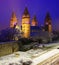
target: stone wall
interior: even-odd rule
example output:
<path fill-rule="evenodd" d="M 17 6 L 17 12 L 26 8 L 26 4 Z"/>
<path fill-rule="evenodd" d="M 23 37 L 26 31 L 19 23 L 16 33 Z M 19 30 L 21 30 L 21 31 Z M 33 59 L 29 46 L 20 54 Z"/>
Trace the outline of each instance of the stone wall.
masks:
<path fill-rule="evenodd" d="M 17 42 L 13 41 L 15 42 L 4 42 L 0 43 L 0 56 L 4 56 L 5 55 L 10 54 L 19 50 L 19 46 Z"/>

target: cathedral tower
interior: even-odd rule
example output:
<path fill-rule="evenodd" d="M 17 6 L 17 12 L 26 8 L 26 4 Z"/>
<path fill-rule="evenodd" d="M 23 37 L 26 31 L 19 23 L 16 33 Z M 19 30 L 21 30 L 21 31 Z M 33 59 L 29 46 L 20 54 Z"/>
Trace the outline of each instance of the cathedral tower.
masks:
<path fill-rule="evenodd" d="M 52 26 L 51 21 L 52 21 L 49 13 L 47 13 L 45 19 L 44 26 L 45 24 L 45 31 L 47 31 L 51 33 L 52 31 Z"/>
<path fill-rule="evenodd" d="M 22 27 L 23 37 L 27 38 L 30 37 L 30 16 L 27 8 L 25 8 L 22 18 Z"/>
<path fill-rule="evenodd" d="M 37 21 L 36 16 L 34 16 L 31 23 L 31 26 L 38 26 L 38 22 Z"/>
<path fill-rule="evenodd" d="M 10 27 L 13 28 L 17 23 L 18 22 L 16 16 L 14 12 L 12 12 L 12 16 L 10 22 Z"/>

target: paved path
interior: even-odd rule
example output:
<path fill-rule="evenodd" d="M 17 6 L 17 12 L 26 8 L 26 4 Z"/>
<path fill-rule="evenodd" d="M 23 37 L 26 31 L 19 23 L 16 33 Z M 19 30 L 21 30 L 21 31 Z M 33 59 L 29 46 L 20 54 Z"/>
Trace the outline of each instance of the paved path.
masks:
<path fill-rule="evenodd" d="M 39 65 L 56 65 L 59 61 L 59 53 L 57 54 L 56 54 L 49 58 L 38 64 Z"/>
<path fill-rule="evenodd" d="M 38 64 L 51 57 L 54 55 L 59 53 L 59 49 L 54 49 L 46 53 L 41 55 L 42 56 L 37 57 L 34 59 L 33 60 L 34 64 L 33 62 L 33 65 L 37 65 Z"/>

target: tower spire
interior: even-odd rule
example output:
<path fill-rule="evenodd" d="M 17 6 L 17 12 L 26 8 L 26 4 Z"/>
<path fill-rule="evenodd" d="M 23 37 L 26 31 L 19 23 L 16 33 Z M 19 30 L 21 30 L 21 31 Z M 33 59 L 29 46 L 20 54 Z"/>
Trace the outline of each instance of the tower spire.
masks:
<path fill-rule="evenodd" d="M 36 16 L 34 15 L 33 19 L 32 20 L 31 26 L 38 26 L 38 24 Z"/>
<path fill-rule="evenodd" d="M 17 20 L 15 13 L 16 12 L 12 12 L 12 14 L 10 22 L 10 27 L 12 27 L 13 29 L 14 25 L 16 25 L 18 21 Z"/>
<path fill-rule="evenodd" d="M 12 18 L 16 17 L 14 10 L 12 13 Z"/>
<path fill-rule="evenodd" d="M 27 8 L 26 6 L 24 10 L 23 17 L 21 18 L 26 18 L 24 17 L 30 18 L 30 16 Z"/>
<path fill-rule="evenodd" d="M 26 8 L 25 6 L 24 15 L 29 15 L 29 13 L 27 7 Z"/>
<path fill-rule="evenodd" d="M 45 18 L 44 26 L 45 24 L 45 30 L 49 32 L 52 32 L 52 26 L 51 22 L 52 20 L 48 11 Z"/>
<path fill-rule="evenodd" d="M 48 24 L 51 23 L 51 19 L 52 20 L 48 11 L 45 18 L 45 24 L 48 23 Z"/>
<path fill-rule="evenodd" d="M 28 38 L 30 35 L 30 17 L 27 7 L 26 7 L 23 14 L 22 19 L 22 27 L 23 37 Z"/>

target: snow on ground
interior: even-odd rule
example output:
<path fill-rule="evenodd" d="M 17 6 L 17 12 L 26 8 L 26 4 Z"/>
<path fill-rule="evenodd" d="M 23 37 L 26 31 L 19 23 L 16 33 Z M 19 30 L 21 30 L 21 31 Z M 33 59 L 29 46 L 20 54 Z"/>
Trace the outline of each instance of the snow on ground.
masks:
<path fill-rule="evenodd" d="M 2 57 L 0 59 L 0 65 L 9 65 L 9 63 L 15 63 L 15 62 L 19 64 L 21 63 L 19 62 L 23 60 L 24 62 L 28 60 L 31 60 L 27 54 L 28 53 L 22 52 L 16 52 L 16 53 Z"/>
<path fill-rule="evenodd" d="M 9 65 L 9 63 L 13 63 L 17 62 L 19 65 L 19 63 L 22 59 L 24 62 L 29 60 L 30 61 L 34 60 L 32 58 L 32 56 L 37 56 L 42 53 L 43 51 L 44 50 L 39 49 L 35 50 L 31 49 L 31 50 L 24 52 L 19 52 L 21 51 L 17 52 L 16 52 L 12 54 L 5 56 L 1 57 L 0 60 L 0 65 Z M 41 53 L 40 53 L 40 52 L 41 52 Z"/>
<path fill-rule="evenodd" d="M 26 52 L 27 53 L 31 56 L 35 56 L 41 54 L 43 52 L 45 52 L 41 49 L 35 49 L 37 50 L 32 49 Z"/>
<path fill-rule="evenodd" d="M 0 65 L 9 65 L 9 63 L 17 63 L 13 65 L 18 65 L 16 64 L 21 65 L 23 65 L 19 62 L 21 61 L 25 61 L 24 62 L 28 61 L 32 61 L 33 62 L 32 65 L 36 65 L 41 62 L 49 58 L 50 57 L 51 57 L 56 54 L 59 53 L 59 49 L 53 49 L 47 52 L 40 49 L 39 51 L 39 49 L 35 50 L 31 49 L 33 50 L 31 50 L 24 52 L 18 51 L 20 52 L 16 52 L 12 54 L 1 57 L 0 58 Z M 33 56 L 37 56 L 38 57 L 30 58 Z"/>

